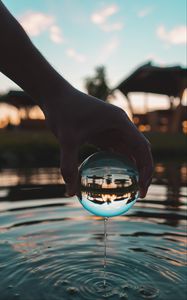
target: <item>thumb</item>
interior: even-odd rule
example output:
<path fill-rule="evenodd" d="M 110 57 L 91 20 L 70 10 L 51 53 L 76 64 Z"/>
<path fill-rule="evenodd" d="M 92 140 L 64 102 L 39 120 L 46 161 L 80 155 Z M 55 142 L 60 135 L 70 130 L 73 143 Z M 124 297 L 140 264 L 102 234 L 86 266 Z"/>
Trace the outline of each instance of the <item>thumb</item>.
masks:
<path fill-rule="evenodd" d="M 64 146 L 61 149 L 61 154 L 60 165 L 61 173 L 66 184 L 66 191 L 68 196 L 72 196 L 76 194 L 78 181 L 78 150 L 76 147 L 72 147 L 71 145 L 71 148 Z"/>

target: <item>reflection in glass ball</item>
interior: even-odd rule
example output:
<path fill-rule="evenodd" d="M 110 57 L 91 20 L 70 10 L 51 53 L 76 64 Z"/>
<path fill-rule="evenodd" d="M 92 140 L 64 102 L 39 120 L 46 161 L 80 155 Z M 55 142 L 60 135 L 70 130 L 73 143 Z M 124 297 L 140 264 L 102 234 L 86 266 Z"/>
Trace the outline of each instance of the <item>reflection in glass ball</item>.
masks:
<path fill-rule="evenodd" d="M 111 217 L 126 213 L 135 203 L 138 197 L 138 173 L 133 163 L 126 157 L 106 152 L 97 152 L 86 159 L 79 168 L 80 190 L 79 199 L 84 208 L 90 212 L 98 216 Z"/>

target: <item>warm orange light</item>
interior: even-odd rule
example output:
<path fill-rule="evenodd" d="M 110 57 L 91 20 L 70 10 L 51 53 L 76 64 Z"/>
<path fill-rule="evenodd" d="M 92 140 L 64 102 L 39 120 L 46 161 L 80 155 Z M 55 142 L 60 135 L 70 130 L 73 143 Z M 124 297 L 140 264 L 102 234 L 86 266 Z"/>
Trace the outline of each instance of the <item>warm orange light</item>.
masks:
<path fill-rule="evenodd" d="M 134 124 L 138 124 L 140 120 L 139 119 L 138 117 L 134 117 L 133 120 Z"/>
<path fill-rule="evenodd" d="M 106 194 L 102 194 L 102 196 L 101 196 L 104 202 L 108 202 L 106 201 L 110 200 L 110 202 L 113 202 L 116 197 L 116 195 L 112 194 L 113 195 Z"/>
<path fill-rule="evenodd" d="M 3 119 L 1 120 L 0 121 L 0 128 L 3 128 L 7 126 L 8 124 L 8 119 Z"/>
<path fill-rule="evenodd" d="M 34 119 L 41 119 L 41 120 L 45 119 L 44 115 L 40 108 L 38 106 L 34 106 L 31 110 L 30 108 L 29 114 L 29 118 Z"/>
<path fill-rule="evenodd" d="M 26 109 L 20 109 L 18 112 L 20 118 L 23 119 L 27 118 L 27 114 L 25 110 Z"/>
<path fill-rule="evenodd" d="M 184 182 L 186 182 L 187 178 L 187 165 L 183 165 L 185 166 L 182 166 L 180 170 L 181 172 L 181 177 Z"/>
<path fill-rule="evenodd" d="M 8 123 L 15 125 L 18 125 L 20 122 L 20 117 L 17 109 L 14 107 L 7 104 L 0 104 L 0 122 L 5 121 L 3 120 L 8 120 Z"/>
<path fill-rule="evenodd" d="M 138 127 L 141 132 L 144 132 L 146 127 L 143 125 L 141 125 Z"/>
<path fill-rule="evenodd" d="M 161 164 L 157 164 L 155 167 L 155 171 L 158 173 L 163 173 L 165 171 L 165 167 Z"/>
<path fill-rule="evenodd" d="M 138 129 L 142 132 L 150 131 L 151 127 L 150 125 L 139 125 Z"/>
<path fill-rule="evenodd" d="M 20 118 L 16 116 L 13 116 L 9 118 L 11 124 L 14 125 L 19 125 L 20 123 Z"/>
<path fill-rule="evenodd" d="M 183 121 L 182 123 L 183 129 L 182 127 L 183 133 L 187 134 L 187 120 Z"/>
<path fill-rule="evenodd" d="M 34 106 L 33 108 L 27 110 L 23 108 L 18 110 L 18 109 L 10 105 L 6 104 L 0 104 L 0 129 L 3 128 L 4 128 L 9 124 L 15 125 L 19 125 L 21 120 L 21 119 L 25 119 L 29 117 L 29 118 L 34 119 L 41 119 L 39 120 L 45 119 L 44 115 L 40 108 L 38 106 Z"/>

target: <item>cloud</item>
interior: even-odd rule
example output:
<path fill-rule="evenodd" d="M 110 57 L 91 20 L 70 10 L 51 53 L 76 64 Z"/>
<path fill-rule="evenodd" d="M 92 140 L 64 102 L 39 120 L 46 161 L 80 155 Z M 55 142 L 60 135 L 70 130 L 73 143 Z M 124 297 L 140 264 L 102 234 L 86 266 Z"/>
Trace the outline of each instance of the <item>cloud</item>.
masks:
<path fill-rule="evenodd" d="M 93 23 L 98 24 L 104 24 L 109 16 L 113 15 L 114 14 L 119 10 L 118 6 L 114 4 L 104 8 L 101 10 L 92 14 L 91 19 Z"/>
<path fill-rule="evenodd" d="M 54 18 L 51 16 L 38 12 L 27 12 L 20 18 L 20 22 L 23 27 L 27 33 L 31 36 L 37 36 L 44 31 L 46 31 L 54 22 Z"/>
<path fill-rule="evenodd" d="M 49 15 L 39 12 L 35 12 L 29 11 L 19 18 L 19 20 L 21 24 L 29 36 L 33 37 L 38 36 L 44 32 L 47 31 L 49 34 L 50 39 L 55 43 L 61 43 L 64 41 L 63 40 L 60 28 L 56 25 L 55 19 L 53 16 Z"/>
<path fill-rule="evenodd" d="M 82 54 L 76 52 L 78 51 L 74 50 L 76 49 L 71 48 L 67 49 L 66 54 L 77 62 L 82 63 L 86 61 L 86 56 Z"/>
<path fill-rule="evenodd" d="M 121 30 L 123 28 L 123 24 L 121 22 L 109 23 L 108 18 L 113 15 L 117 13 L 119 11 L 119 7 L 117 5 L 113 4 L 104 8 L 99 11 L 96 12 L 91 15 L 91 21 L 98 26 L 99 26 L 100 29 L 106 32 L 117 31 Z"/>
<path fill-rule="evenodd" d="M 123 28 L 123 24 L 120 22 L 115 22 L 117 23 L 109 24 L 103 24 L 101 25 L 101 29 L 106 32 L 119 31 Z"/>
<path fill-rule="evenodd" d="M 99 62 L 103 62 L 102 63 L 107 61 L 111 56 L 111 55 L 115 53 L 115 52 L 119 47 L 120 43 L 119 39 L 115 38 L 111 39 L 108 43 L 107 42 L 101 50 L 98 60 Z"/>
<path fill-rule="evenodd" d="M 137 13 L 137 14 L 139 18 L 143 18 L 148 15 L 152 12 L 153 8 L 149 7 L 146 7 L 144 8 Z"/>
<path fill-rule="evenodd" d="M 53 42 L 58 44 L 62 43 L 64 39 L 63 40 L 62 34 L 60 28 L 56 25 L 52 25 L 49 29 L 50 38 Z"/>
<path fill-rule="evenodd" d="M 165 26 L 161 25 L 157 28 L 156 32 L 157 36 L 162 40 L 171 44 L 179 45 L 180 44 L 184 44 L 186 43 L 187 27 L 183 25 L 181 26 L 174 27 L 172 30 L 168 31 L 166 30 Z"/>

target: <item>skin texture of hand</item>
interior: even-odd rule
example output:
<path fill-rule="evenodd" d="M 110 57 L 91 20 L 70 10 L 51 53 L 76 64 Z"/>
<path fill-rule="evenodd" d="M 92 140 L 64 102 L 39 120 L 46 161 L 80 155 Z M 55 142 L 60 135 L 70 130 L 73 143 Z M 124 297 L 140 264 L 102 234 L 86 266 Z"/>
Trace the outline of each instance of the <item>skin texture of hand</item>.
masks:
<path fill-rule="evenodd" d="M 85 94 L 77 90 L 73 87 L 59 74 L 56 71 L 42 55 L 33 44 L 21 26 L 0 0 L 0 38 L 1 42 L 0 53 L 0 71 L 16 83 L 33 98 L 43 111 L 49 127 L 58 139 L 61 149 L 61 169 L 62 175 L 67 185 L 67 193 L 71 196 L 75 194 L 77 190 L 78 160 L 78 153 L 79 147 L 85 143 L 91 143 L 102 149 L 113 151 L 122 154 L 127 154 L 130 158 L 134 160 L 139 171 L 139 177 L 140 197 L 145 197 L 149 184 L 150 186 L 153 170 L 153 163 L 149 143 L 129 119 L 124 111 L 117 107 Z"/>
<path fill-rule="evenodd" d="M 139 172 L 139 177 L 140 197 L 143 198 L 146 194 L 152 178 L 153 168 L 153 164 L 149 142 L 145 138 L 137 129 L 129 119 L 125 112 L 119 108 L 113 105 L 105 103 L 103 101 L 87 95 L 71 87 L 66 93 L 66 98 L 62 101 L 59 99 L 57 107 L 51 106 L 46 109 L 46 118 L 49 126 L 59 141 L 61 146 L 61 169 L 62 175 L 67 185 L 67 193 L 71 196 L 75 194 L 78 188 L 77 186 L 78 174 L 78 155 L 79 147 L 86 142 L 91 143 L 99 147 L 100 149 L 112 151 L 116 153 L 128 155 L 136 164 Z M 49 100 L 47 103 L 51 103 Z"/>

